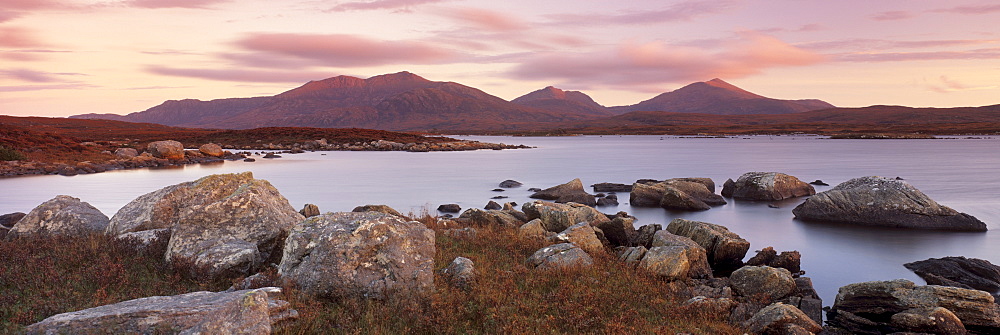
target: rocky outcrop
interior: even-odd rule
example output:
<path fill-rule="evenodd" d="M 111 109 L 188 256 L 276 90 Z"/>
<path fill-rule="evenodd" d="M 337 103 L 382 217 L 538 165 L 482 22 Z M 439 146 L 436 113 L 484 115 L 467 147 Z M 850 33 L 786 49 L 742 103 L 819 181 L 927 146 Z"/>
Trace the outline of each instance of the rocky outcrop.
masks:
<path fill-rule="evenodd" d="M 1000 333 L 1000 307 L 988 292 L 958 288 L 932 285 L 918 286 L 909 280 L 899 279 L 890 281 L 880 281 L 851 284 L 840 288 L 834 304 L 827 314 L 829 326 L 860 334 L 878 334 L 896 332 L 926 332 L 926 326 L 952 328 L 956 323 L 948 321 L 947 313 L 934 310 L 938 307 L 945 309 L 957 316 L 967 331 L 980 334 L 993 334 Z M 938 325 L 930 325 L 927 321 L 935 314 L 943 316 Z"/>
<path fill-rule="evenodd" d="M 773 302 L 790 295 L 797 290 L 796 283 L 791 274 L 788 270 L 780 268 L 774 268 L 766 266 L 745 266 L 731 273 L 730 279 L 734 292 L 739 295 L 753 300 L 768 303 Z"/>
<path fill-rule="evenodd" d="M 305 204 L 303 208 L 298 212 L 305 217 L 310 217 L 320 215 L 321 213 L 317 205 L 313 204 Z"/>
<path fill-rule="evenodd" d="M 144 334 L 167 333 L 196 334 L 271 334 L 273 324 L 298 317 L 297 311 L 291 309 L 288 302 L 271 297 L 281 292 L 280 288 L 270 287 L 261 289 L 226 292 L 196 292 L 173 296 L 158 296 L 143 298 L 72 312 L 55 315 L 25 328 L 25 334 L 64 334 L 75 333 L 98 334 Z"/>
<path fill-rule="evenodd" d="M 148 144 L 146 151 L 154 156 L 153 157 L 171 160 L 181 160 L 185 158 L 185 152 L 183 146 L 179 141 L 167 140 L 165 141 L 156 141 Z"/>
<path fill-rule="evenodd" d="M 391 294 L 424 294 L 433 289 L 433 266 L 435 250 L 435 233 L 418 222 L 405 220 L 399 216 L 376 212 L 343 212 L 325 214 L 307 219 L 292 230 L 285 242 L 283 256 L 277 272 L 284 278 L 294 281 L 305 292 L 322 297 L 360 297 L 383 298 Z"/>
<path fill-rule="evenodd" d="M 220 145 L 212 143 L 208 143 L 203 145 L 199 147 L 199 152 L 207 156 L 216 157 L 222 157 L 225 153 Z"/>
<path fill-rule="evenodd" d="M 687 256 L 687 249 L 682 246 L 660 246 L 650 248 L 645 254 L 639 262 L 638 266 L 643 269 L 667 280 L 676 280 L 690 277 L 691 263 Z"/>
<path fill-rule="evenodd" d="M 852 179 L 840 184 L 833 188 L 815 195 L 792 210 L 795 217 L 804 220 L 850 223 L 854 224 L 906 228 L 969 231 L 987 231 L 986 224 L 970 215 L 958 212 L 948 207 L 939 204 L 903 180 L 892 178 L 870 176 Z"/>
<path fill-rule="evenodd" d="M 687 274 L 688 277 L 697 279 L 712 278 L 712 270 L 708 262 L 706 250 L 694 241 L 687 237 L 671 234 L 670 232 L 661 230 L 654 233 L 653 240 L 651 246 L 652 248 L 663 247 L 680 247 L 684 249 L 687 261 L 690 265 Z"/>
<path fill-rule="evenodd" d="M 580 248 L 571 243 L 560 243 L 549 246 L 540 249 L 531 255 L 527 260 L 528 265 L 534 269 L 541 270 L 568 270 L 592 266 L 593 260 L 590 255 Z"/>
<path fill-rule="evenodd" d="M 647 249 L 651 247 L 656 232 L 662 230 L 662 225 L 658 224 L 648 224 L 639 227 L 630 245 L 637 246 L 642 246 L 647 248 Z"/>
<path fill-rule="evenodd" d="M 358 206 L 352 209 L 352 212 L 379 212 L 393 215 L 405 218 L 407 218 L 399 212 L 387 205 L 373 205 L 368 205 Z"/>
<path fill-rule="evenodd" d="M 774 201 L 797 197 L 812 195 L 816 193 L 813 187 L 795 177 L 786 174 L 774 172 L 749 172 L 740 176 L 734 183 L 730 178 L 724 185 L 722 192 L 723 196 L 740 200 L 763 201 Z"/>
<path fill-rule="evenodd" d="M 522 210 L 527 216 L 527 220 L 541 219 L 541 224 L 546 231 L 556 232 L 560 232 L 572 225 L 582 222 L 586 222 L 595 226 L 599 226 L 604 223 L 610 221 L 607 216 L 593 208 L 582 204 L 561 204 L 542 201 L 535 201 L 522 204 Z"/>
<path fill-rule="evenodd" d="M 698 211 L 707 210 L 714 206 L 723 205 L 727 203 L 722 197 L 714 193 L 714 183 L 708 178 L 676 178 L 656 183 L 635 183 L 632 187 L 633 191 L 630 195 L 630 204 L 634 206 L 653 207 L 658 206 L 666 209 Z"/>
<path fill-rule="evenodd" d="M 751 318 L 742 324 L 752 333 L 755 334 L 808 334 L 818 333 L 823 330 L 820 324 L 811 319 L 800 310 L 793 306 L 778 302 L 767 306 L 759 311 Z"/>
<path fill-rule="evenodd" d="M 962 257 L 946 257 L 942 258 L 932 258 L 925 260 L 903 264 L 906 268 L 912 271 L 923 279 L 930 285 L 950 286 L 984 291 L 992 293 L 996 297 L 1000 291 L 1000 266 L 995 265 L 986 260 Z"/>
<path fill-rule="evenodd" d="M 490 210 L 499 210 L 503 209 L 503 206 L 496 202 L 491 200 L 485 205 L 483 209 Z"/>
<path fill-rule="evenodd" d="M 551 238 L 552 242 L 562 242 L 571 243 L 581 248 L 589 254 L 605 253 L 605 248 L 598 236 L 598 230 L 585 221 L 571 226 Z"/>
<path fill-rule="evenodd" d="M 548 238 L 549 236 L 553 236 L 556 234 L 553 232 L 548 232 L 542 227 L 540 219 L 534 219 L 524 224 L 519 227 L 518 232 L 519 236 L 531 238 Z"/>
<path fill-rule="evenodd" d="M 595 226 L 603 232 L 605 237 L 612 246 L 629 246 L 636 233 L 634 226 L 635 219 L 631 217 L 616 217 L 608 221 L 600 221 Z"/>
<path fill-rule="evenodd" d="M 619 259 L 620 260 L 628 264 L 638 264 L 644 257 L 648 250 L 642 246 L 636 247 L 620 247 L 616 248 L 616 253 Z"/>
<path fill-rule="evenodd" d="M 735 233 L 731 232 L 726 227 L 709 223 L 682 219 L 673 219 L 665 229 L 674 234 L 690 238 L 704 248 L 707 252 L 709 262 L 715 270 L 725 270 L 737 268 L 743 264 L 742 260 L 749 249 L 750 243 Z"/>
<path fill-rule="evenodd" d="M 746 261 L 746 265 L 757 266 L 768 266 L 778 268 L 783 268 L 789 270 L 793 276 L 797 276 L 801 274 L 801 270 L 800 266 L 801 262 L 801 254 L 797 251 L 784 251 L 779 254 L 771 247 L 766 247 L 758 252 L 755 256 Z"/>
<path fill-rule="evenodd" d="M 460 288 L 468 288 L 476 280 L 476 274 L 473 261 L 464 257 L 457 257 L 445 268 L 441 272 L 444 276 L 450 285 Z"/>
<path fill-rule="evenodd" d="M 546 200 L 552 200 L 558 203 L 565 203 L 572 202 L 590 206 L 596 206 L 596 198 L 592 195 L 586 192 L 580 179 L 575 179 L 567 183 L 536 192 L 530 196 L 530 198 Z"/>
<path fill-rule="evenodd" d="M 526 223 L 510 211 L 498 210 L 484 210 L 476 208 L 469 208 L 462 213 L 459 217 L 461 219 L 466 220 L 471 224 L 481 226 L 491 226 L 514 227 L 518 227 Z"/>
<path fill-rule="evenodd" d="M 108 226 L 109 218 L 87 202 L 80 201 L 80 199 L 65 195 L 60 195 L 39 205 L 15 223 L 6 235 L 7 239 L 32 236 L 59 235 L 79 235 L 103 232 Z"/>

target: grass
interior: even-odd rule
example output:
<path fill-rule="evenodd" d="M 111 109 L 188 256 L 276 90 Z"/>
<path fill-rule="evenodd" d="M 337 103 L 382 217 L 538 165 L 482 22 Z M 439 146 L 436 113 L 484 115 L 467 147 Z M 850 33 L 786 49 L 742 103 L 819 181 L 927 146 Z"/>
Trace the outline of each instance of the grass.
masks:
<path fill-rule="evenodd" d="M 299 291 L 291 284 L 284 285 L 286 298 L 301 315 L 297 320 L 280 325 L 275 332 L 281 334 L 355 333 L 378 334 L 421 333 L 651 333 L 742 334 L 743 330 L 726 323 L 727 316 L 685 307 L 679 293 L 680 283 L 667 282 L 626 265 L 608 256 L 597 256 L 592 268 L 550 272 L 533 271 L 525 266 L 525 259 L 547 243 L 519 237 L 514 228 L 480 227 L 476 238 L 456 238 L 448 236 L 433 217 L 425 216 L 419 219 L 437 232 L 435 271 L 445 268 L 457 256 L 473 259 L 478 275 L 477 281 L 466 290 L 450 287 L 442 276 L 436 273 L 434 292 L 420 299 L 400 297 L 383 300 L 340 299 L 332 301 L 314 299 Z M 135 242 L 94 235 L 83 238 L 54 238 L 43 241 L 26 239 L 0 242 L 0 333 L 17 332 L 25 326 L 52 315 L 151 295 L 172 295 L 201 290 L 219 291 L 229 287 L 229 282 L 212 282 L 184 277 L 184 268 L 164 263 L 165 241 L 143 250 Z"/>
<path fill-rule="evenodd" d="M 2 145 L 0 145 L 0 161 L 18 161 L 25 160 L 28 158 L 24 154 L 20 152 Z"/>

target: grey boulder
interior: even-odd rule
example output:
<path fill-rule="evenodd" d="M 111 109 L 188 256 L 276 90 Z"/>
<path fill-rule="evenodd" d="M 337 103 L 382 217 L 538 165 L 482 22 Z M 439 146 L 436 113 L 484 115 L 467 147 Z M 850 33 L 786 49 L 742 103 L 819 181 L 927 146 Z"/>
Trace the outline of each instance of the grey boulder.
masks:
<path fill-rule="evenodd" d="M 722 195 L 728 197 L 740 200 L 765 201 L 774 201 L 797 197 L 812 195 L 816 193 L 814 188 L 810 185 L 793 176 L 781 173 L 773 172 L 748 172 L 739 177 L 735 182 L 730 179 L 723 186 Z"/>
<path fill-rule="evenodd" d="M 21 237 L 55 235 L 82 235 L 92 233 L 103 233 L 108 226 L 109 218 L 87 202 L 80 201 L 80 199 L 65 195 L 59 195 L 54 198 L 40 204 L 13 225 L 7 235 L 8 239 Z"/>
<path fill-rule="evenodd" d="M 688 237 L 706 249 L 709 263 L 717 270 L 725 270 L 738 267 L 743 264 L 742 260 L 749 249 L 750 243 L 737 234 L 730 231 L 724 226 L 704 222 L 681 219 L 673 219 L 665 229 L 673 234 Z"/>
<path fill-rule="evenodd" d="M 571 243 L 561 243 L 541 248 L 531 255 L 527 260 L 528 265 L 537 270 L 566 270 L 577 269 L 590 266 L 594 263 L 590 255 L 580 248 Z"/>
<path fill-rule="evenodd" d="M 577 178 L 565 184 L 555 186 L 533 193 L 530 198 L 555 201 L 559 203 L 565 203 L 572 202 L 582 204 L 589 206 L 594 206 L 597 204 L 595 196 L 586 192 L 580 179 Z"/>
<path fill-rule="evenodd" d="M 558 233 L 564 230 L 570 226 L 580 222 L 587 222 L 592 225 L 599 226 L 611 220 L 607 216 L 592 207 L 578 203 L 564 204 L 554 203 L 542 201 L 526 202 L 522 206 L 522 210 L 527 216 L 527 220 L 541 219 L 541 224 L 545 230 Z"/>

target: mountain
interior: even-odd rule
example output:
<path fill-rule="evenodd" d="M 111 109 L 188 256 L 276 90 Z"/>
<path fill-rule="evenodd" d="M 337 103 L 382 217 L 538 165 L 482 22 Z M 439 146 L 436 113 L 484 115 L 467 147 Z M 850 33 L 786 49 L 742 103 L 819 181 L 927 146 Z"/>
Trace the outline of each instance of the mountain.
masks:
<path fill-rule="evenodd" d="M 157 123 L 171 126 L 228 129 L 243 129 L 263 127 L 353 127 L 386 130 L 419 131 L 452 130 L 505 130 L 525 128 L 548 122 L 560 122 L 585 119 L 591 115 L 570 112 L 545 110 L 512 103 L 474 88 L 456 83 L 430 81 L 408 71 L 363 79 L 347 76 L 339 76 L 317 81 L 311 81 L 299 87 L 274 96 L 224 99 L 205 101 L 191 99 L 167 101 L 149 109 L 119 117 L 96 114 L 77 115 L 73 118 L 111 118 L 124 121 Z"/>
<path fill-rule="evenodd" d="M 615 115 L 605 107 L 597 103 L 589 96 L 584 93 L 577 91 L 565 91 L 551 86 L 526 94 L 511 101 L 513 103 L 525 106 L 546 110 L 572 114 L 600 116 L 611 116 Z"/>
<path fill-rule="evenodd" d="M 723 115 L 774 114 L 796 113 L 836 107 L 821 100 L 781 100 L 764 97 L 747 91 L 716 78 L 706 82 L 699 82 L 690 84 L 674 91 L 663 93 L 657 96 L 634 105 L 611 107 L 611 110 L 617 114 L 639 111 L 656 111 L 686 113 L 697 113 Z"/>

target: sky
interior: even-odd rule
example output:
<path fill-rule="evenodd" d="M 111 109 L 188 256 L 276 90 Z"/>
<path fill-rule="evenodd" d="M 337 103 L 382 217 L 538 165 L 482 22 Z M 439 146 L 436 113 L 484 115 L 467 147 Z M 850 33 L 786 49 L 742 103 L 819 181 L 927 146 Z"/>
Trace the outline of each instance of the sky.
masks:
<path fill-rule="evenodd" d="M 63 116 L 87 113 L 125 114 L 144 110 L 165 101 L 190 98 L 203 100 L 274 95 L 312 81 L 345 74 L 362 78 L 408 70 L 430 80 L 460 82 L 508 100 L 547 86 L 585 92 L 605 106 L 633 104 L 690 83 L 719 78 L 757 94 L 780 99 L 821 99 L 838 106 L 901 105 L 920 107 L 946 107 L 1000 105 L 1000 2 L 989 0 L 689 0 L 685 1 L 521 0 L 0 0 L 0 115 Z"/>

